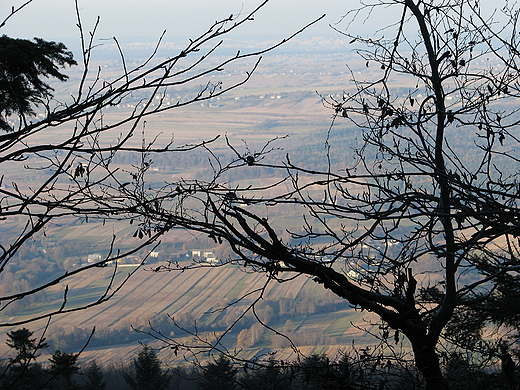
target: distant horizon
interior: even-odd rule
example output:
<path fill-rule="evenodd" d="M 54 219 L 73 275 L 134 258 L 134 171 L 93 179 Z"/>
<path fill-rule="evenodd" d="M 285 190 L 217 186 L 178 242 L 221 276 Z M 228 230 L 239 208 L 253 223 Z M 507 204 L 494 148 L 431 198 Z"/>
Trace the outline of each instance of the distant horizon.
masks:
<path fill-rule="evenodd" d="M 129 2 L 125 0 L 78 0 L 83 29 L 87 39 L 89 33 L 94 27 L 99 16 L 99 23 L 93 44 L 102 44 L 115 36 L 122 45 L 140 42 L 156 42 L 166 30 L 163 42 L 182 43 L 203 33 L 216 21 L 238 14 L 246 15 L 260 5 L 263 0 L 195 0 L 188 2 L 181 0 L 152 0 L 148 2 Z M 344 15 L 354 9 L 360 7 L 360 0 L 307 0 L 303 2 L 295 0 L 270 0 L 256 15 L 254 21 L 248 22 L 232 33 L 223 37 L 227 39 L 254 39 L 260 41 L 271 39 L 280 40 L 289 36 L 325 13 L 325 18 L 311 27 L 299 36 L 306 39 L 323 36 L 329 38 L 342 36 L 330 26 L 339 23 L 338 28 L 343 31 L 348 25 L 348 19 L 340 23 Z M 0 28 L 0 35 L 29 39 L 36 37 L 61 42 L 72 49 L 81 47 L 74 0 L 34 0 L 28 5 L 13 15 L 4 26 Z M 349 31 L 355 34 L 366 35 L 378 39 L 386 34 L 385 26 L 390 26 L 400 20 L 402 10 L 400 6 L 381 5 L 370 11 L 370 23 L 367 22 L 368 10 L 359 14 L 355 23 L 351 25 Z M 12 7 L 18 8 L 28 0 L 14 0 L 0 3 L 0 22 L 11 14 Z M 491 15 L 494 4 L 482 4 L 483 11 Z"/>
<path fill-rule="evenodd" d="M 233 14 L 247 14 L 261 4 L 261 0 L 222 0 L 217 3 L 210 0 L 180 1 L 154 0 L 146 3 L 117 0 L 106 1 L 96 0 L 80 0 L 79 5 L 82 22 L 85 32 L 92 30 L 99 15 L 100 21 L 96 35 L 98 39 L 108 39 L 115 36 L 122 42 L 158 39 L 166 29 L 165 40 L 170 41 L 197 36 L 204 32 L 217 20 L 222 20 Z M 311 35 L 332 35 L 333 31 L 328 25 L 338 21 L 342 15 L 355 5 L 359 5 L 359 0 L 332 0 L 325 2 L 314 0 L 308 1 L 303 5 L 295 0 L 270 0 L 256 16 L 255 20 L 240 27 L 239 35 L 260 37 L 271 36 L 282 38 L 296 31 L 327 12 L 327 17 L 309 31 Z M 0 34 L 29 39 L 37 36 L 45 39 L 63 42 L 69 46 L 79 38 L 74 0 L 35 0 L 12 17 L 4 27 L 0 29 Z M 0 21 L 10 14 L 12 4 L 16 8 L 26 1 L 15 0 L 12 2 L 0 4 Z"/>
<path fill-rule="evenodd" d="M 264 56 L 291 55 L 305 55 L 315 53 L 341 53 L 347 56 L 356 48 L 348 40 L 336 32 L 334 36 L 297 37 L 283 44 L 273 51 L 264 54 Z M 266 48 L 275 43 L 281 41 L 283 37 L 271 37 L 246 36 L 228 41 L 224 41 L 219 50 L 214 56 L 233 56 L 237 50 L 246 51 L 253 51 Z M 147 57 L 153 52 L 157 45 L 157 40 L 142 37 L 126 43 L 119 42 L 125 57 L 135 59 Z M 180 37 L 173 41 L 162 40 L 159 46 L 156 57 L 161 58 L 173 55 L 185 48 L 189 38 Z M 113 40 L 106 40 L 95 48 L 93 60 L 105 60 L 111 57 L 115 60 L 120 58 L 120 54 Z M 67 47 L 74 53 L 76 59 L 80 57 L 80 46 L 78 42 Z"/>

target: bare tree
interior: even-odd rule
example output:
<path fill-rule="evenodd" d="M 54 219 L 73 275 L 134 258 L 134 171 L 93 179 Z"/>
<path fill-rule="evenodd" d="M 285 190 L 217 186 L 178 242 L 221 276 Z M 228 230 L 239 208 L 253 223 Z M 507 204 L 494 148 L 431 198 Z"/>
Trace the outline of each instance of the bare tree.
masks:
<path fill-rule="evenodd" d="M 92 219 L 118 221 L 141 208 L 155 207 L 156 202 L 151 202 L 135 189 L 144 186 L 143 174 L 150 165 L 147 156 L 154 153 L 180 153 L 203 147 L 214 140 L 204 140 L 191 145 L 158 144 L 154 138 L 146 139 L 145 122 L 148 117 L 220 96 L 248 81 L 260 62 L 261 55 L 286 42 L 290 37 L 263 49 L 246 52 L 239 51 L 223 60 L 211 60 L 222 45 L 224 37 L 252 20 L 268 1 L 264 1 L 250 12 L 233 15 L 216 22 L 198 37 L 189 41 L 183 49 L 164 59 L 156 57 L 161 39 L 148 58 L 138 66 L 130 67 L 115 37 L 114 42 L 120 53 L 121 73 L 115 77 L 104 74 L 101 68 L 95 68 L 96 30 L 100 20 L 89 33 L 83 26 L 77 2 L 77 20 L 82 48 L 80 62 L 82 70 L 76 89 L 68 101 L 54 100 L 52 88 L 43 83 L 38 89 L 38 76 L 31 80 L 35 95 L 24 107 L 15 102 L 10 107 L 2 107 L 2 122 L 4 130 L 0 137 L 0 161 L 3 171 L 0 181 L 0 216 L 6 229 L 0 247 L 0 273 L 17 262 L 24 263 L 16 257 L 50 226 Z M 21 286 L 17 291 L 6 289 L 0 298 L 0 312 L 21 300 L 27 299 L 58 284 L 64 285 L 62 303 L 37 315 L 3 322 L 0 326 L 13 326 L 56 314 L 74 311 L 102 303 L 114 295 L 128 278 L 116 283 L 117 261 L 135 253 L 155 242 L 167 229 L 150 230 L 138 229 L 135 234 L 141 241 L 132 247 L 120 246 L 115 232 L 105 255 L 93 263 L 62 272 L 37 285 Z M 99 297 L 78 306 L 68 302 L 68 280 L 77 275 L 98 269 L 106 266 L 110 276 L 105 290 Z M 254 64 L 241 80 L 227 83 L 211 76 L 218 75 L 231 64 L 245 59 L 254 59 Z M 133 172 L 124 172 L 114 164 L 115 157 L 125 153 L 138 153 L 142 156 L 140 166 Z M 185 88 L 188 92 L 174 104 L 165 99 L 172 88 Z M 130 104 L 134 109 L 126 116 L 112 115 L 114 108 Z M 32 2 L 28 1 L 5 18 L 0 26 L 4 26 L 13 16 Z M 130 194 L 140 199 L 138 205 L 127 206 L 124 201 Z M 56 70 L 60 64 L 56 59 L 50 68 Z M 59 72 L 51 75 L 64 80 L 65 76 Z M 6 91 L 13 85 L 14 75 L 7 84 Z M 45 75 L 35 64 L 36 75 Z M 66 58 L 68 65 L 74 62 L 70 55 Z M 17 95 L 15 90 L 1 96 Z M 141 134 L 141 139 L 133 141 L 135 134 Z M 37 104 L 39 108 L 31 107 L 28 103 Z"/>
<path fill-rule="evenodd" d="M 135 207 L 143 228 L 163 231 L 178 227 L 202 232 L 218 242 L 228 242 L 235 255 L 222 263 L 239 263 L 252 270 L 265 273 L 272 282 L 280 282 L 299 275 L 309 277 L 356 307 L 377 314 L 384 324 L 384 336 L 405 337 L 411 345 L 416 366 L 429 389 L 448 389 L 437 351 L 445 330 L 463 302 L 478 293 L 484 299 L 493 291 L 498 278 L 518 271 L 518 238 L 520 230 L 519 190 L 518 77 L 518 8 L 506 1 L 500 10 L 486 16 L 476 0 L 380 0 L 348 12 L 342 21 L 350 26 L 345 30 L 335 27 L 351 41 L 367 69 L 368 80 L 352 71 L 350 83 L 340 95 L 324 97 L 324 104 L 334 112 L 331 139 L 337 122 L 350 123 L 358 145 L 350 150 L 337 150 L 327 139 L 327 170 L 293 163 L 289 155 L 282 163 L 269 158 L 272 144 L 257 152 L 229 145 L 234 156 L 230 161 L 214 157 L 214 180 L 207 182 L 198 180 L 170 183 L 154 193 L 126 199 L 128 207 Z M 270 167 L 286 173 L 283 181 L 260 188 L 227 186 L 225 179 L 228 170 Z M 350 32 L 360 18 L 366 24 L 380 12 L 391 18 L 389 10 L 398 9 L 397 19 L 367 38 Z M 301 228 L 284 239 L 283 230 L 275 229 L 277 210 L 290 206 L 302 214 Z M 141 201 L 154 198 L 155 203 Z"/>

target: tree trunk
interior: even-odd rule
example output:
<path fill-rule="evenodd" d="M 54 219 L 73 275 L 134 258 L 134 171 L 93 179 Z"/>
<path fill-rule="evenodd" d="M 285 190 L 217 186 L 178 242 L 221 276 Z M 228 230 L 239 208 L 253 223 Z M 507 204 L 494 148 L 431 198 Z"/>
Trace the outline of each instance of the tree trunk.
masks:
<path fill-rule="evenodd" d="M 440 366 L 439 358 L 435 350 L 435 344 L 428 343 L 426 336 L 420 340 L 411 341 L 415 359 L 415 364 L 417 368 L 421 373 L 426 381 L 426 390 L 449 390 L 448 382 L 444 379 Z"/>

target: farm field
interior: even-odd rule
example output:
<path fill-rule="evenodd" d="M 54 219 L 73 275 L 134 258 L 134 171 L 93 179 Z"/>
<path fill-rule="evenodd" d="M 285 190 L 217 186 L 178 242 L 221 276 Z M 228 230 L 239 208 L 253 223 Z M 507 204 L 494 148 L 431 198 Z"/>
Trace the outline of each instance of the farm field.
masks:
<path fill-rule="evenodd" d="M 167 314 L 175 318 L 188 317 L 196 320 L 197 328 L 207 330 L 200 333 L 206 337 L 211 337 L 211 332 L 222 330 L 250 305 L 258 297 L 266 282 L 265 275 L 248 273 L 236 266 L 208 267 L 182 272 L 154 273 L 151 266 L 144 265 L 110 301 L 99 306 L 54 318 L 47 332 L 51 340 L 56 329 L 68 331 L 74 327 L 90 331 L 94 326 L 99 333 L 111 328 L 126 329 L 129 333 L 132 326 L 137 327 L 145 321 Z M 359 339 L 360 334 L 351 328 L 352 324 L 362 319 L 360 313 L 354 311 L 315 284 L 311 279 L 301 277 L 291 282 L 282 284 L 272 283 L 264 290 L 263 299 L 269 306 L 281 300 L 294 302 L 298 305 L 307 305 L 311 302 L 320 303 L 335 303 L 337 310 L 304 314 L 288 313 L 278 316 L 266 313 L 265 306 L 258 311 L 260 318 L 272 327 L 283 333 L 299 335 L 301 341 L 296 341 L 297 345 L 307 352 L 328 350 L 335 351 L 342 347 L 346 348 L 354 342 L 363 346 L 363 339 Z M 68 305 L 73 306 L 92 300 L 102 294 L 108 283 L 109 269 L 100 269 L 96 272 L 69 282 L 70 295 Z M 135 341 L 131 343 L 90 348 L 83 353 L 83 359 L 95 358 L 104 363 L 112 363 L 130 358 L 133 352 L 139 348 Z M 291 350 L 284 345 L 279 348 L 272 348 L 274 333 L 264 330 L 262 337 L 253 345 L 244 349 L 244 354 L 264 353 L 268 351 L 280 349 L 280 355 L 289 355 Z M 249 317 L 247 325 L 238 324 L 226 339 L 231 346 L 235 345 L 239 331 L 250 327 L 252 321 Z M 64 286 L 56 286 L 55 293 L 48 297 L 59 306 Z M 5 344 L 5 331 L 0 342 L 0 355 L 8 356 L 8 349 Z M 307 336 L 310 341 L 315 341 L 318 334 L 328 344 L 305 343 L 301 336 Z M 118 280 L 136 267 L 135 266 L 120 267 Z M 186 335 L 178 329 L 167 335 L 185 340 Z M 29 325 L 32 330 L 41 330 L 43 323 Z M 239 300 L 253 289 L 260 291 Z M 37 314 L 39 307 L 35 311 L 27 310 L 26 315 Z M 220 310 L 234 302 L 227 310 Z M 195 321 L 190 329 L 195 329 Z M 143 335 L 142 340 L 147 340 Z"/>
<path fill-rule="evenodd" d="M 333 113 L 322 105 L 320 95 L 340 94 L 347 86 L 351 77 L 346 65 L 350 58 L 344 59 L 335 52 L 297 55 L 283 54 L 266 56 L 251 81 L 221 98 L 147 118 L 146 139 L 156 138 L 157 145 L 165 144 L 174 139 L 174 145 L 194 143 L 221 136 L 211 147 L 217 151 L 225 151 L 224 134 L 235 145 L 242 145 L 243 140 L 252 148 L 259 148 L 273 138 L 289 135 L 289 139 L 279 141 L 282 156 L 286 151 L 306 149 L 306 158 L 321 156 Z M 196 324 L 205 336 L 223 330 L 253 302 L 255 294 L 239 299 L 249 292 L 263 287 L 266 281 L 265 275 L 247 273 L 235 266 L 199 268 L 191 271 L 162 273 L 151 272 L 158 265 L 154 263 L 140 268 L 115 296 L 106 304 L 53 318 L 48 331 L 48 339 L 59 339 L 59 332 L 90 331 L 95 325 L 97 334 L 109 334 L 114 329 L 121 333 L 131 333 L 131 327 L 143 327 L 148 320 L 169 315 Z M 259 316 L 271 327 L 291 336 L 303 353 L 335 351 L 355 344 L 362 345 L 372 342 L 351 324 L 365 324 L 361 315 L 308 279 L 301 277 L 284 284 L 272 283 L 264 292 Z M 72 270 L 79 260 L 93 253 L 106 251 L 114 234 L 121 237 L 115 244 L 127 248 L 136 242 L 132 235 L 136 229 L 127 223 L 86 222 L 71 218 L 69 224 L 49 227 L 34 245 L 37 250 L 55 253 L 53 260 L 61 267 L 67 262 Z M 235 347 L 243 330 L 241 350 L 250 356 L 272 350 L 280 350 L 280 358 L 289 356 L 291 349 L 270 331 L 264 330 L 251 341 L 243 342 L 248 330 L 252 332 L 253 320 L 247 316 L 224 340 Z M 108 266 L 68 281 L 69 294 L 67 305 L 74 306 L 94 301 L 106 291 L 112 267 Z M 89 346 L 81 359 L 95 358 L 101 363 L 112 363 L 130 359 L 139 346 L 135 337 L 131 341 L 113 344 Z M 150 173 L 149 185 L 158 185 L 180 178 L 198 178 L 207 160 L 195 161 L 194 166 L 170 164 L 166 161 L 156 163 L 157 170 Z M 4 321 L 14 321 L 38 315 L 45 309 L 60 306 L 65 285 L 56 285 L 44 300 L 2 317 Z M 5 166 L 3 185 L 15 182 L 26 188 L 45 177 L 45 172 L 35 171 L 30 177 L 13 167 Z M 183 253 L 182 246 L 194 238 L 190 233 L 178 231 L 162 238 L 168 250 L 175 247 L 176 255 Z M 273 225 L 285 229 L 298 226 L 297 210 L 290 210 L 278 215 L 272 215 Z M 0 221 L 0 233 L 7 237 L 24 225 L 22 220 Z M 129 114 L 133 107 L 114 107 L 113 111 L 106 114 L 107 120 L 118 120 Z M 71 74 L 69 83 L 56 86 L 56 97 L 65 99 L 78 75 Z M 222 77 L 233 83 L 243 76 L 252 64 L 245 64 Z M 249 175 L 247 181 L 256 186 L 279 178 Z M 130 263 L 117 270 L 116 283 L 137 267 Z M 5 340 L 7 328 L 0 333 L 0 354 L 5 357 L 8 352 Z M 35 140 L 42 143 L 60 136 L 60 128 L 45 133 L 45 139 Z M 124 171 L 132 170 L 132 161 L 121 161 L 114 164 Z M 109 76 L 120 71 L 118 64 L 109 64 L 104 68 Z M 40 322 L 27 325 L 33 331 L 42 330 L 46 324 Z M 200 249 L 214 249 L 207 240 L 199 240 Z M 56 248 L 71 246 L 68 255 L 60 255 Z M 178 330 L 169 330 L 172 337 L 186 337 Z M 359 68 L 364 65 L 351 61 L 350 68 Z M 132 142 L 142 142 L 139 135 Z M 225 312 L 220 310 L 234 302 Z M 244 178 L 234 178 L 239 182 L 244 183 Z M 369 68 L 363 72 L 378 72 Z M 28 163 L 38 165 L 37 160 Z M 172 91 L 172 102 L 176 92 Z"/>

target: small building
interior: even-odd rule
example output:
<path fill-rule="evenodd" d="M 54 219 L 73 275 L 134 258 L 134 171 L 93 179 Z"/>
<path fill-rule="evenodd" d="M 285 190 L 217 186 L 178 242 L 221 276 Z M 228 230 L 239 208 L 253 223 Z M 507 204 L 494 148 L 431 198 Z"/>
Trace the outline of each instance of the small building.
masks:
<path fill-rule="evenodd" d="M 101 261 L 102 257 L 101 254 L 97 253 L 93 253 L 95 254 L 89 254 L 87 257 L 87 262 L 90 263 L 94 263 L 100 261 Z"/>
<path fill-rule="evenodd" d="M 210 264 L 214 264 L 218 263 L 218 262 L 217 258 L 213 257 L 206 257 L 205 259 L 206 263 Z"/>

